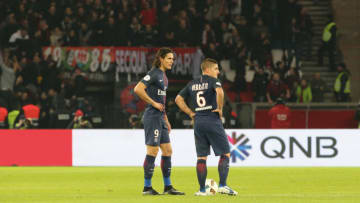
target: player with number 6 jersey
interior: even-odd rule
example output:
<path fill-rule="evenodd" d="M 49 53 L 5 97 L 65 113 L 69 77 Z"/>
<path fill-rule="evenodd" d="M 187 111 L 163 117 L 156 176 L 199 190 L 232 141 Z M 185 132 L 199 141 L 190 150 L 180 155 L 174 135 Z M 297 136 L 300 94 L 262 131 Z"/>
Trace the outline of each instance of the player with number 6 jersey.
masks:
<path fill-rule="evenodd" d="M 184 195 L 184 193 L 177 190 L 171 185 L 170 177 L 171 171 L 171 162 L 172 148 L 170 142 L 169 134 L 171 130 L 171 126 L 169 122 L 165 111 L 166 97 L 166 91 L 168 87 L 168 80 L 165 74 L 166 70 L 170 70 L 174 61 L 174 54 L 172 50 L 168 48 L 160 48 L 157 53 L 153 65 L 153 67 L 141 81 L 135 86 L 134 91 L 141 99 L 148 103 L 143 117 L 143 121 L 145 133 L 145 142 L 147 153 L 143 164 L 144 172 L 144 182 L 143 195 L 160 195 L 152 186 L 151 180 L 154 172 L 156 157 L 160 148 L 162 153 L 161 162 L 161 167 L 163 175 L 164 187 L 164 194 L 177 195 Z"/>
<path fill-rule="evenodd" d="M 216 156 L 220 156 L 218 167 L 219 177 L 219 188 L 217 192 L 230 195 L 237 195 L 237 192 L 227 186 L 226 182 L 229 170 L 229 165 L 230 149 L 228 140 L 221 120 L 224 96 L 224 93 L 220 82 L 217 78 L 220 72 L 216 60 L 207 58 L 201 63 L 202 74 L 200 77 L 189 82 L 185 88 L 181 90 L 177 96 L 175 101 L 181 110 L 187 114 L 194 120 L 194 125 L 195 143 L 197 155 L 197 174 L 200 190 L 194 195 L 203 196 L 209 195 L 205 189 L 205 183 L 207 175 L 207 169 L 206 164 L 207 156 L 210 155 L 210 146 L 212 147 Z M 185 101 L 189 97 L 194 105 L 194 111 L 188 107 Z"/>

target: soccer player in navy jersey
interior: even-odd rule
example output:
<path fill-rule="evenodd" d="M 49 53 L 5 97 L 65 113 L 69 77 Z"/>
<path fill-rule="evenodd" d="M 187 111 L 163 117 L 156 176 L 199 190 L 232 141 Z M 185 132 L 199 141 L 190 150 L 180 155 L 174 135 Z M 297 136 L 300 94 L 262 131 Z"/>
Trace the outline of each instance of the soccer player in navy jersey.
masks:
<path fill-rule="evenodd" d="M 219 179 L 220 177 L 218 192 L 224 194 L 233 195 L 237 195 L 237 192 L 232 189 L 226 184 L 229 168 L 230 149 L 228 140 L 221 120 L 224 96 L 224 93 L 220 82 L 217 78 L 220 72 L 216 60 L 205 58 L 201 65 L 202 73 L 200 77 L 189 82 L 185 88 L 180 91 L 175 100 L 180 109 L 194 119 L 194 127 L 195 141 L 197 156 L 197 174 L 200 190 L 194 194 L 200 196 L 210 195 L 205 192 L 205 184 L 207 173 L 207 168 L 206 164 L 207 156 L 210 155 L 210 147 L 211 145 L 216 156 L 220 156 L 218 167 Z M 192 102 L 195 106 L 194 111 L 189 108 L 185 101 L 186 98 L 190 98 Z"/>
<path fill-rule="evenodd" d="M 153 67 L 141 81 L 135 86 L 134 91 L 139 97 L 147 103 L 147 106 L 143 117 L 143 121 L 145 133 L 145 141 L 147 153 L 143 166 L 144 170 L 144 184 L 143 195 L 160 195 L 157 191 L 152 188 L 151 180 L 153 175 L 155 165 L 154 163 L 160 147 L 162 153 L 161 160 L 161 166 L 164 183 L 164 194 L 177 195 L 184 195 L 184 193 L 177 190 L 171 185 L 170 175 L 171 173 L 171 162 L 172 148 L 170 142 L 169 134 L 171 130 L 171 126 L 169 122 L 165 111 L 166 97 L 166 91 L 168 87 L 168 80 L 165 74 L 166 70 L 170 70 L 174 61 L 174 52 L 168 48 L 160 48 L 153 63 Z"/>

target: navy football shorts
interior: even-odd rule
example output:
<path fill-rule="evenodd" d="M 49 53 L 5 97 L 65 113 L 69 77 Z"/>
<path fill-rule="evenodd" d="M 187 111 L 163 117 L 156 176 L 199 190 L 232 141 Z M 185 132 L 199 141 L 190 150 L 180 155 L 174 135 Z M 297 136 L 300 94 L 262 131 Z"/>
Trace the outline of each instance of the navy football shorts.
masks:
<path fill-rule="evenodd" d="M 196 119 L 194 127 L 195 141 L 197 156 L 202 157 L 210 155 L 210 144 L 216 156 L 224 154 L 230 153 L 230 148 L 228 139 L 220 119 L 205 119 Z"/>
<path fill-rule="evenodd" d="M 162 117 L 144 117 L 143 121 L 145 133 L 145 143 L 146 145 L 155 146 L 160 146 L 160 144 L 169 143 L 170 143 L 170 140 L 167 127 Z"/>

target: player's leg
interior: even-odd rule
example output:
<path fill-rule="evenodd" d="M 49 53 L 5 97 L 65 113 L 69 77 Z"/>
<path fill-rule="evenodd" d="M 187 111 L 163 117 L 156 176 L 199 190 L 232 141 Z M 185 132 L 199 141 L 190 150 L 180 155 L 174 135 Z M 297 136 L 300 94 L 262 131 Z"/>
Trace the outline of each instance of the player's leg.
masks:
<path fill-rule="evenodd" d="M 219 181 L 219 187 L 225 186 L 228 184 L 226 183 L 229 171 L 229 167 L 230 153 L 225 153 L 227 154 L 222 154 L 219 159 L 218 165 Z"/>
<path fill-rule="evenodd" d="M 205 191 L 205 183 L 207 175 L 207 165 L 206 163 L 207 157 L 210 153 L 210 144 L 206 137 L 206 136 L 203 132 L 206 127 L 206 126 L 196 122 L 194 127 L 195 139 L 195 143 L 197 155 L 197 160 L 196 169 L 198 181 L 200 188 L 198 192 L 194 195 L 200 196 L 204 196 L 208 195 Z"/>
<path fill-rule="evenodd" d="M 158 195 L 159 193 L 152 188 L 152 182 L 151 182 L 154 171 L 155 165 L 155 161 L 159 148 L 158 146 L 154 146 L 146 145 L 147 151 L 143 166 L 144 172 L 144 185 L 143 194 L 146 195 Z"/>
<path fill-rule="evenodd" d="M 218 166 L 219 178 L 220 179 L 219 184 L 218 192 L 224 194 L 233 195 L 237 195 L 238 193 L 234 190 L 229 187 L 226 182 L 228 176 L 229 170 L 229 163 L 230 153 L 225 153 L 227 154 L 222 154 L 220 157 Z"/>
<path fill-rule="evenodd" d="M 144 119 L 145 140 L 146 148 L 147 151 L 143 166 L 144 172 L 144 184 L 143 195 L 158 195 L 159 193 L 152 188 L 152 185 L 151 180 L 154 172 L 155 164 L 155 160 L 159 150 L 160 140 L 160 130 L 159 130 L 161 126 L 158 120 L 157 121 L 153 119 Z"/>
<path fill-rule="evenodd" d="M 206 192 L 205 184 L 207 176 L 207 165 L 206 163 L 207 157 L 205 156 L 201 157 L 198 157 L 197 162 L 196 169 L 198 181 L 200 187 L 199 191 L 194 195 L 201 196 L 205 196 L 207 195 Z"/>
<path fill-rule="evenodd" d="M 171 161 L 172 149 L 170 142 L 170 140 L 167 129 L 163 129 L 163 131 L 161 134 L 160 144 L 160 148 L 162 152 L 161 163 L 161 168 L 163 176 L 164 184 L 164 194 L 177 195 L 183 195 L 186 194 L 182 192 L 177 190 L 172 186 L 170 177 L 171 173 L 171 169 L 172 165 Z"/>
<path fill-rule="evenodd" d="M 227 179 L 229 171 L 230 149 L 228 140 L 225 131 L 221 122 L 220 121 L 216 123 L 215 123 L 212 128 L 210 133 L 209 134 L 208 138 L 210 142 L 216 156 L 220 156 L 219 162 L 218 162 L 219 184 L 219 188 L 218 192 L 220 193 L 232 195 L 237 195 L 237 192 L 233 190 L 229 187 L 227 185 Z"/>

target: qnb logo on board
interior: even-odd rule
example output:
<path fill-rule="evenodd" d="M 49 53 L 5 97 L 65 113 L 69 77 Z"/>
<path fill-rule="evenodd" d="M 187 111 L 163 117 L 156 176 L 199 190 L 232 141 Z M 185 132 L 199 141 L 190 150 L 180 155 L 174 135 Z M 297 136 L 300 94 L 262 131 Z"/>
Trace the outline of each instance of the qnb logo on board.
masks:
<path fill-rule="evenodd" d="M 249 140 L 244 134 L 242 134 L 238 137 L 236 136 L 236 132 L 232 132 L 232 136 L 227 136 L 230 143 L 230 147 L 231 159 L 233 163 L 236 162 L 237 159 L 239 159 L 242 161 L 243 161 L 250 155 L 248 151 L 249 150 L 252 148 L 251 145 L 248 144 Z"/>

